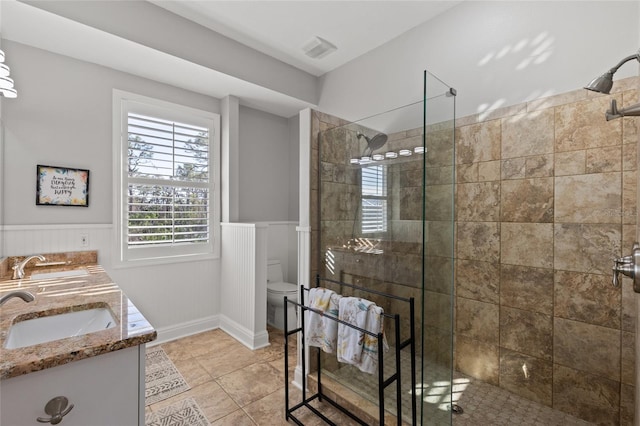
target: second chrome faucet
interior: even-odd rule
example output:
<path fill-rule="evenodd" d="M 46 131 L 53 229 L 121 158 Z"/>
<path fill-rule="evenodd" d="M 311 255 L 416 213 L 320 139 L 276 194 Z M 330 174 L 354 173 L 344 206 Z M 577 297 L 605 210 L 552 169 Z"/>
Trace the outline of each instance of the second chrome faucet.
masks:
<path fill-rule="evenodd" d="M 32 255 L 34 256 L 29 256 L 19 262 L 17 262 L 12 266 L 13 272 L 12 279 L 20 279 L 24 278 L 25 273 L 23 272 L 25 267 L 31 260 L 36 258 L 42 262 L 46 260 L 44 256 L 40 255 Z"/>

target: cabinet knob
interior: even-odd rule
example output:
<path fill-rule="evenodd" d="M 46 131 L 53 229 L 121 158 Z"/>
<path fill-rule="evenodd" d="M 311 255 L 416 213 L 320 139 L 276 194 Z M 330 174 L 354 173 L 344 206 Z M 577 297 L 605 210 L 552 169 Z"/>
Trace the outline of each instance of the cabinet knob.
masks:
<path fill-rule="evenodd" d="M 67 398 L 63 396 L 57 396 L 49 401 L 46 405 L 44 411 L 52 417 L 48 418 L 38 417 L 37 421 L 41 423 L 50 423 L 54 425 L 58 424 L 62 421 L 63 417 L 69 413 L 74 406 L 72 403 L 69 406 L 69 402 Z"/>

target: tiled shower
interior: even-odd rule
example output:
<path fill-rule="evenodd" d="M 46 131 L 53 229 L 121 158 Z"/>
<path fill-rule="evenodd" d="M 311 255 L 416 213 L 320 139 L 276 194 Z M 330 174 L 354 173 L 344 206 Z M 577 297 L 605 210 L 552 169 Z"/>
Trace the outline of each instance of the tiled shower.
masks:
<path fill-rule="evenodd" d="M 434 280 L 425 282 L 425 313 L 440 311 L 433 317 L 444 318 L 451 305 L 446 288 L 433 288 L 434 284 L 452 268 L 445 256 L 439 258 L 433 247 L 450 250 L 445 221 L 436 220 L 450 211 L 443 185 L 455 172 L 455 269 L 453 334 L 454 338 L 453 367 L 457 371 L 521 396 L 596 424 L 630 426 L 633 422 L 635 371 L 635 298 L 630 281 L 624 278 L 621 288 L 611 286 L 612 259 L 628 253 L 636 237 L 638 127 L 634 117 L 605 122 L 604 113 L 614 98 L 623 106 L 638 102 L 638 78 L 619 80 L 610 95 L 595 95 L 582 89 L 472 116 L 455 118 L 455 167 L 426 168 L 426 219 L 433 215 L 426 232 L 425 270 Z M 318 179 L 329 179 L 326 165 L 319 167 L 318 134 L 348 122 L 316 111 L 312 115 L 311 212 L 318 199 Z M 427 128 L 428 156 L 453 155 L 453 150 L 438 151 L 437 124 Z M 404 138 L 409 145 L 421 137 L 421 127 L 388 136 L 390 143 Z M 411 286 L 392 286 L 387 278 L 378 284 L 405 296 L 417 294 Z M 424 324 L 424 328 L 446 340 L 447 324 Z M 432 360 L 448 367 L 447 344 L 443 353 L 429 353 Z M 316 250 L 312 257 L 312 275 L 324 267 Z M 403 222 L 407 237 L 419 221 L 419 217 Z M 405 274 L 415 273 L 417 267 L 406 263 L 395 269 Z M 402 179 L 415 179 L 419 187 L 423 182 L 408 169 L 402 173 Z M 411 202 L 410 189 L 399 202 Z M 331 194 L 320 193 L 320 200 L 331 200 Z M 398 262 L 408 262 L 408 256 L 397 256 Z"/>

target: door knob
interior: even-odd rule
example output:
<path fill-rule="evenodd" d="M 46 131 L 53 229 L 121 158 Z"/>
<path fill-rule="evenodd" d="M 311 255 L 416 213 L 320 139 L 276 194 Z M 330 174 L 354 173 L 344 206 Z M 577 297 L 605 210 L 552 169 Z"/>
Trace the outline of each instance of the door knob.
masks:
<path fill-rule="evenodd" d="M 629 255 L 614 259 L 614 264 L 612 268 L 613 274 L 612 282 L 615 287 L 619 286 L 619 272 L 632 279 L 634 284 L 634 291 L 640 293 L 640 244 L 636 241 L 632 248 L 632 253 Z"/>

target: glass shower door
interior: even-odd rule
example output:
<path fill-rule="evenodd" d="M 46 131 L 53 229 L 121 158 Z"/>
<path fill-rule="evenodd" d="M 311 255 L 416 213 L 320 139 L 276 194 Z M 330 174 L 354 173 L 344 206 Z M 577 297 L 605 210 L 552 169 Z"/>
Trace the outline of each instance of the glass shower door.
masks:
<path fill-rule="evenodd" d="M 318 170 L 316 258 L 318 274 L 322 277 L 399 297 L 416 299 L 414 320 L 416 351 L 415 389 L 412 389 L 411 351 L 407 346 L 400 351 L 401 404 L 403 420 L 410 424 L 414 415 L 418 424 L 447 424 L 451 423 L 453 251 L 453 133 L 454 99 L 449 88 L 430 74 L 425 72 L 423 98 L 414 103 L 354 122 L 348 122 L 324 115 L 328 129 L 320 132 L 318 142 Z M 392 320 L 383 321 L 390 350 L 384 353 L 384 375 L 389 378 L 396 370 L 395 346 L 411 337 L 409 305 L 399 300 L 356 291 L 346 286 L 336 285 L 333 290 L 345 296 L 366 297 L 384 309 L 385 313 L 400 314 L 400 335 L 396 335 Z M 321 353 L 321 373 L 374 404 L 378 402 L 378 376 L 361 372 L 356 366 L 338 362 L 334 353 Z M 395 415 L 398 401 L 395 385 L 384 390 L 385 410 Z"/>

